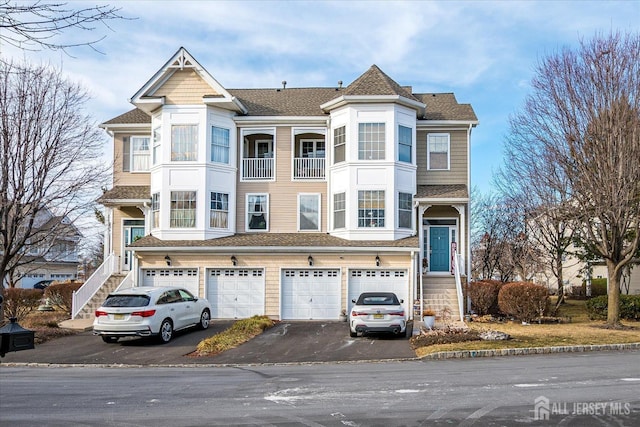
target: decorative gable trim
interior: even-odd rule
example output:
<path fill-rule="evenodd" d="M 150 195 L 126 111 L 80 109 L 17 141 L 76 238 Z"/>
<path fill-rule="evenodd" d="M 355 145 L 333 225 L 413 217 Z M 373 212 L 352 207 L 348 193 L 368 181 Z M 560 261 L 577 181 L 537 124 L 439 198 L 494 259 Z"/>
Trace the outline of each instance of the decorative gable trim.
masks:
<path fill-rule="evenodd" d="M 204 104 L 215 104 L 223 108 L 246 114 L 247 110 L 238 99 L 233 96 L 199 64 L 191 54 L 182 46 L 132 97 L 129 101 L 142 110 L 148 113 L 156 109 L 164 103 L 164 97 L 159 96 L 155 96 L 156 92 L 168 81 L 175 72 L 187 69 L 193 69 L 211 88 L 216 95 L 203 94 L 202 98 Z"/>

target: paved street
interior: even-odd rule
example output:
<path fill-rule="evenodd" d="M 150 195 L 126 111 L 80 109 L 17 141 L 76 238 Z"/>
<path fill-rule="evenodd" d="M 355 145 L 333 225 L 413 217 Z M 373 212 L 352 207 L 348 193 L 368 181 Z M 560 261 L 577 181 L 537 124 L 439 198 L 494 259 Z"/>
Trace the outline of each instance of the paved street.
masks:
<path fill-rule="evenodd" d="M 80 425 L 91 426 L 299 426 L 428 426 L 432 425 L 487 426 L 539 425 L 590 426 L 635 426 L 640 424 L 640 351 L 632 351 L 431 361 L 218 367 L 148 368 L 107 368 L 73 367 L 62 368 L 0 367 L 0 424 L 20 427 L 37 425 L 58 426 Z M 548 415 L 548 420 L 535 420 Z"/>

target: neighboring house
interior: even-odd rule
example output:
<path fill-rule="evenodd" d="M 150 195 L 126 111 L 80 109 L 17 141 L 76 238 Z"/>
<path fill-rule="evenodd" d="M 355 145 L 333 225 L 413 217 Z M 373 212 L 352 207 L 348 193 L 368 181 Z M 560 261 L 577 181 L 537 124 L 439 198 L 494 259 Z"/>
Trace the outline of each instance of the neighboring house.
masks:
<path fill-rule="evenodd" d="M 350 310 L 351 300 L 366 290 L 393 291 L 403 300 L 410 318 L 421 304 L 418 300 L 424 294 L 425 304 L 439 310 L 448 304 L 457 318 L 460 293 L 468 272 L 469 242 L 470 134 L 478 122 L 471 105 L 458 103 L 452 93 L 413 93 L 411 87 L 399 85 L 374 65 L 347 87 L 289 88 L 257 89 L 227 89 L 215 80 L 183 47 L 130 98 L 136 108 L 100 125 L 113 136 L 114 164 L 113 187 L 98 200 L 106 207 L 105 257 L 112 273 L 129 273 L 125 283 L 136 286 L 180 284 L 213 303 L 213 318 L 240 318 L 258 314 L 280 319 L 338 319 L 342 310 Z M 454 254 L 460 263 L 459 276 L 452 275 Z M 80 315 L 81 300 L 73 313 Z"/>
<path fill-rule="evenodd" d="M 34 221 L 34 230 L 42 230 L 46 234 L 48 230 L 57 230 L 51 234 L 56 235 L 53 241 L 44 239 L 42 243 L 30 245 L 25 257 L 30 263 L 17 268 L 16 281 L 16 287 L 27 288 L 33 288 L 36 283 L 43 281 L 62 281 L 76 279 L 78 266 L 78 247 L 81 235 L 77 228 L 65 217 L 56 215 L 46 208 L 39 212 Z"/>

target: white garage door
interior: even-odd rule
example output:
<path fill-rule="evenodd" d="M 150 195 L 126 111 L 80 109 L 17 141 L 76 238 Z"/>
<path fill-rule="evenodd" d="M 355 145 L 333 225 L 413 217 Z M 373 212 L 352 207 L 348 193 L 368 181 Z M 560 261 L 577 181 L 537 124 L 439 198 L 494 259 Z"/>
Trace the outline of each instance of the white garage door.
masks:
<path fill-rule="evenodd" d="M 207 298 L 212 306 L 212 318 L 248 318 L 254 315 L 263 315 L 265 303 L 265 285 L 263 269 L 210 269 L 207 275 Z"/>
<path fill-rule="evenodd" d="M 409 314 L 409 278 L 406 270 L 349 270 L 348 298 L 349 311 L 353 305 L 352 299 L 357 299 L 360 294 L 364 292 L 394 292 L 398 298 L 404 300 L 405 312 Z"/>
<path fill-rule="evenodd" d="M 142 269 L 142 286 L 180 286 L 190 291 L 195 296 L 199 296 L 199 290 L 198 271 L 197 267 L 192 269 Z"/>
<path fill-rule="evenodd" d="M 317 269 L 287 269 L 282 271 L 281 286 L 282 319 L 299 320 L 338 320 L 341 309 L 341 282 L 339 270 Z"/>

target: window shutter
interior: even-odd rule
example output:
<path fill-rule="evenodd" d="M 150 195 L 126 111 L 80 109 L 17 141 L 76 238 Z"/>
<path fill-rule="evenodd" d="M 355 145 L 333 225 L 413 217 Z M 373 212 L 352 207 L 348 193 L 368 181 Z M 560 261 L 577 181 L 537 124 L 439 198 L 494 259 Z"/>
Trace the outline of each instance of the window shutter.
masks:
<path fill-rule="evenodd" d="M 130 158 L 131 154 L 130 145 L 130 137 L 126 136 L 124 137 L 123 138 L 123 157 L 122 155 L 123 161 L 122 168 L 123 172 L 130 172 L 130 165 L 131 163 Z"/>

